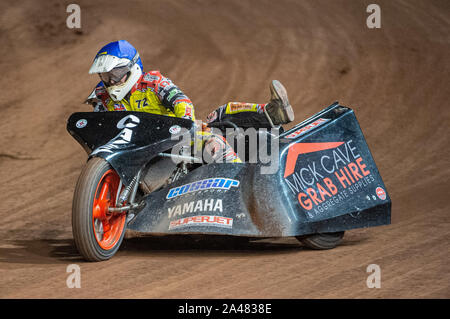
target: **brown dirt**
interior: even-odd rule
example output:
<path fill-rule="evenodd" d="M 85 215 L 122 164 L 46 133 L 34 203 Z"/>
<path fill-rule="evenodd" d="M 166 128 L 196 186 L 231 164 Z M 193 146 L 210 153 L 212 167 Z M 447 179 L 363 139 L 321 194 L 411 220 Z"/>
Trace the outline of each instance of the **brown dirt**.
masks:
<path fill-rule="evenodd" d="M 446 0 L 424 1 L 377 1 L 382 10 L 382 29 L 369 29 L 365 26 L 367 1 L 342 0 L 276 1 L 163 0 L 149 1 L 76 1 L 82 7 L 82 33 L 65 28 L 67 1 L 28 1 L 1 1 L 0 8 L 1 123 L 0 128 L 0 297 L 5 298 L 127 298 L 377 298 L 450 298 L 449 238 L 450 220 L 449 216 L 450 163 L 449 159 L 450 3 Z M 104 43 L 126 38 L 140 50 L 146 70 L 158 69 L 181 87 L 195 103 L 198 117 L 203 118 L 215 107 L 227 101 L 265 102 L 269 95 L 268 87 L 270 79 L 278 79 L 287 87 L 291 102 L 295 107 L 297 123 L 336 100 L 354 109 L 393 202 L 392 225 L 348 232 L 341 246 L 331 251 L 307 251 L 292 238 L 260 241 L 231 248 L 225 243 L 207 244 L 172 238 L 127 238 L 115 258 L 103 263 L 84 263 L 78 255 L 71 235 L 71 204 L 74 185 L 87 156 L 65 130 L 66 120 L 71 113 L 90 109 L 81 103 L 98 79 L 87 74 L 93 56 Z M 82 289 L 68 289 L 66 268 L 71 262 L 81 265 Z M 381 289 L 369 289 L 366 285 L 368 264 L 378 264 L 381 268 Z"/>

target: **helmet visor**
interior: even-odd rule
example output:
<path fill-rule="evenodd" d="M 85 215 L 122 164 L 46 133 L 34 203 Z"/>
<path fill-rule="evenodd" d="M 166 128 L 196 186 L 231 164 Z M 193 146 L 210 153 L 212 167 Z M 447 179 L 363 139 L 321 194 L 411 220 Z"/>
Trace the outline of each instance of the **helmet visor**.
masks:
<path fill-rule="evenodd" d="M 120 83 L 123 79 L 123 83 L 126 79 L 123 78 L 128 75 L 130 71 L 130 69 L 127 65 L 122 67 L 117 67 L 108 72 L 103 73 L 99 73 L 100 78 L 106 87 L 107 87 Z"/>

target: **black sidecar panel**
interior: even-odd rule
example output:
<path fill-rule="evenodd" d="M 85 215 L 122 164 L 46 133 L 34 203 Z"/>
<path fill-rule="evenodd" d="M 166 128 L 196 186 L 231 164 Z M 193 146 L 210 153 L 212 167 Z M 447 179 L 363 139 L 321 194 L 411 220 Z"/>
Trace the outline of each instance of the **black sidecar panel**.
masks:
<path fill-rule="evenodd" d="M 194 124 L 191 120 L 140 112 L 126 112 L 80 112 L 72 114 L 68 120 L 67 129 L 72 136 L 79 142 L 89 155 L 101 157 L 108 161 L 121 177 L 126 186 L 142 167 L 155 155 L 171 148 L 180 141 L 183 133 L 193 134 Z"/>
<path fill-rule="evenodd" d="M 391 202 L 352 109 L 341 107 L 336 103 L 281 135 L 279 141 L 278 170 L 272 174 L 262 174 L 262 164 L 243 163 L 239 164 L 211 164 L 200 167 L 178 181 L 157 192 L 149 194 L 146 198 L 146 207 L 128 224 L 128 228 L 135 231 L 149 233 L 198 233 L 269 237 L 292 236 L 315 233 L 334 232 L 357 228 L 390 224 Z"/>
<path fill-rule="evenodd" d="M 228 233 L 252 235 L 259 232 L 258 228 L 253 224 L 248 212 L 254 198 L 251 193 L 252 187 L 246 183 L 252 180 L 252 170 L 245 164 L 210 164 L 198 168 L 191 173 L 165 189 L 149 194 L 146 198 L 146 206 L 128 225 L 128 229 L 141 232 L 156 233 L 198 233 Z"/>

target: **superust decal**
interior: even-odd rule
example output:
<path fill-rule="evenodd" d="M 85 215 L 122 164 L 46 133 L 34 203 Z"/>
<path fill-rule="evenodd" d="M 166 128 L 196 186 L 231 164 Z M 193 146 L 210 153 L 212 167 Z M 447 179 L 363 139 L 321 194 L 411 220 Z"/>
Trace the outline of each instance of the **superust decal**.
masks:
<path fill-rule="evenodd" d="M 212 178 L 210 179 L 206 179 L 187 184 L 174 188 L 170 189 L 165 199 L 171 199 L 180 196 L 198 191 L 213 189 L 222 190 L 228 190 L 232 187 L 238 187 L 240 181 L 226 178 Z"/>
<path fill-rule="evenodd" d="M 337 205 L 349 199 L 375 181 L 375 178 L 370 171 L 352 140 L 345 142 L 309 143 L 297 143 L 290 146 L 287 158 L 285 174 L 285 181 L 290 189 L 296 196 L 299 204 L 307 213 L 309 217 L 316 217 L 334 205 Z M 307 160 L 299 155 L 314 152 L 321 152 L 313 157 Z M 378 197 L 383 200 L 387 197 L 383 189 L 381 188 L 377 192 Z"/>
<path fill-rule="evenodd" d="M 295 138 L 304 134 L 308 131 L 316 127 L 317 127 L 326 122 L 330 120 L 329 119 L 319 118 L 319 119 L 291 133 L 284 137 L 290 139 Z"/>
<path fill-rule="evenodd" d="M 169 226 L 169 230 L 183 227 L 192 226 L 210 226 L 221 227 L 232 228 L 233 222 L 233 218 L 231 218 L 220 216 L 212 216 L 207 215 L 203 216 L 196 216 L 183 218 L 170 222 Z"/>
<path fill-rule="evenodd" d="M 206 199 L 204 200 L 191 201 L 187 203 L 177 205 L 173 207 L 168 208 L 168 216 L 170 220 L 170 218 L 180 216 L 185 214 L 210 211 L 211 212 L 223 212 L 223 206 L 222 199 Z"/>

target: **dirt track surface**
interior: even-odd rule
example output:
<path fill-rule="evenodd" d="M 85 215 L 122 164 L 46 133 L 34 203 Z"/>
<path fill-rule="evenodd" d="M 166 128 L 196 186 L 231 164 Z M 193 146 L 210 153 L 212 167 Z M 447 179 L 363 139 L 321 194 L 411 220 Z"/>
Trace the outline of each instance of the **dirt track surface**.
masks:
<path fill-rule="evenodd" d="M 130 1 L 125 4 L 120 1 L 77 1 L 82 10 L 82 32 L 75 32 L 65 27 L 67 1 L 1 1 L 0 8 L 1 123 L 0 128 L 0 298 L 282 298 L 374 298 L 450 297 L 449 237 L 450 221 L 449 207 L 450 171 L 449 151 L 450 1 L 377 1 L 382 10 L 382 29 L 368 29 L 366 7 L 372 1 L 233 1 Z M 72 112 L 91 110 L 81 103 L 97 82 L 97 77 L 86 74 L 94 55 L 101 46 L 116 39 L 127 39 L 139 49 L 146 70 L 158 69 L 180 86 L 196 105 L 197 117 L 204 118 L 215 107 L 229 101 L 266 102 L 269 95 L 269 80 L 278 79 L 287 87 L 297 123 L 335 101 L 354 109 L 393 202 L 392 225 L 346 232 L 342 245 L 331 251 L 309 251 L 291 238 L 230 245 L 226 242 L 203 243 L 181 238 L 127 238 L 115 258 L 103 263 L 85 263 L 80 259 L 73 242 L 71 230 L 71 202 L 76 181 L 87 155 L 65 130 L 66 120 Z M 73 263 L 81 266 L 81 289 L 66 288 L 66 266 Z M 381 289 L 368 289 L 366 266 L 377 263 L 381 268 Z"/>

